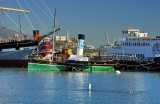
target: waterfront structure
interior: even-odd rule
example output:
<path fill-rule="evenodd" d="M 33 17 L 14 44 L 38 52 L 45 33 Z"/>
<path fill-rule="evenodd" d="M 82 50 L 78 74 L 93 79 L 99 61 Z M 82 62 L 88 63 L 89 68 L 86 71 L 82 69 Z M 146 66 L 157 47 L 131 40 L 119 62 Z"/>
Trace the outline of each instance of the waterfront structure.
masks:
<path fill-rule="evenodd" d="M 66 36 L 55 36 L 55 41 L 58 42 L 65 42 L 67 40 Z"/>
<path fill-rule="evenodd" d="M 109 56 L 113 58 L 121 58 L 125 59 L 134 58 L 140 60 L 149 60 L 153 61 L 154 58 L 160 56 L 160 36 L 148 36 L 148 33 L 144 32 L 142 32 L 138 29 L 134 29 L 130 28 L 126 30 L 123 30 L 122 33 L 122 37 L 118 40 L 114 42 L 114 43 L 107 47 L 108 55 Z"/>

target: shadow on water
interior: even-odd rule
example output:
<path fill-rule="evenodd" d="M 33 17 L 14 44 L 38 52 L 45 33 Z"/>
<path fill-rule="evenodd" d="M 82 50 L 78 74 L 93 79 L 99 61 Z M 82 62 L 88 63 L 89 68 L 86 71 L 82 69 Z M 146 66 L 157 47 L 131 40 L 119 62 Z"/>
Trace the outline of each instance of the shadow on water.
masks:
<path fill-rule="evenodd" d="M 98 89 L 93 90 L 95 89 L 91 90 L 85 89 L 74 89 L 73 91 L 81 92 L 85 92 L 98 93 L 117 93 L 118 94 L 122 93 L 126 94 L 124 93 L 129 94 L 134 94 L 145 93 L 145 91 L 140 91 L 131 89 L 129 90 L 124 90 L 126 91 L 122 90 L 112 90 L 102 89 L 96 90 Z"/>
<path fill-rule="evenodd" d="M 33 70 L 35 71 L 28 71 L 29 74 L 52 74 L 50 73 L 56 74 L 60 74 L 66 76 L 70 74 L 76 74 L 89 73 L 93 73 L 91 72 L 87 72 L 77 71 L 79 72 L 75 71 L 37 71 Z"/>
<path fill-rule="evenodd" d="M 25 68 L 16 68 L 4 67 L 0 67 L 0 71 L 27 71 L 29 69 Z"/>

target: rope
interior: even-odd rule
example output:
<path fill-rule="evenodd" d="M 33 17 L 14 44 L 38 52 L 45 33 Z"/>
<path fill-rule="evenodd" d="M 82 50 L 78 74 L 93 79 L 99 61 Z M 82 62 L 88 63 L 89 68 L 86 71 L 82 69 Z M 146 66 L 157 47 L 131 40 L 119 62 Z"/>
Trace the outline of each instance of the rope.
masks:
<path fill-rule="evenodd" d="M 47 5 L 44 0 L 43 1 L 41 0 L 40 1 L 45 8 L 48 12 L 53 19 L 54 17 Z"/>
<path fill-rule="evenodd" d="M 159 67 L 155 67 L 153 68 L 147 67 L 140 63 L 140 62 L 139 60 L 140 65 L 144 67 L 144 68 L 151 69 L 155 69 L 160 68 L 160 65 Z M 148 65 L 147 63 L 146 65 Z M 137 62 L 138 62 L 138 61 L 137 60 Z"/>
<path fill-rule="evenodd" d="M 27 19 L 33 30 L 35 30 L 35 29 L 31 22 L 25 12 L 24 14 Z M 23 9 L 19 1 L 17 0 L 17 2 L 19 5 L 21 9 Z"/>
<path fill-rule="evenodd" d="M 20 29 L 19 25 L 7 14 L 4 10 L 5 15 L 19 28 Z M 24 33 L 23 29 L 22 32 Z"/>
<path fill-rule="evenodd" d="M 27 0 L 24 0 L 24 1 L 29 8 L 33 13 L 34 15 L 42 26 L 45 30 L 47 30 L 45 26 L 40 19 L 36 14 L 35 11 L 30 7 L 32 6 L 28 6 L 30 5 L 25 1 Z"/>
<path fill-rule="evenodd" d="M 5 16 L 4 10 L 2 10 L 1 13 L 1 21 L 0 19 L 1 23 L 0 21 L 2 28 L 3 26 L 3 24 L 7 27 L 6 17 Z"/>
<path fill-rule="evenodd" d="M 1 14 L 0 16 L 0 25 L 3 26 L 2 23 L 2 16 Z M 2 15 L 3 11 L 1 11 L 1 13 Z"/>
<path fill-rule="evenodd" d="M 152 67 L 154 68 L 150 67 L 144 66 L 146 65 L 150 65 L 148 64 L 143 64 L 138 60 L 135 61 L 138 62 L 140 66 L 144 67 L 142 68 L 151 69 L 155 69 L 160 68 L 160 66 L 158 67 Z M 137 65 L 128 65 L 130 66 L 139 66 Z M 128 64 L 120 64 L 122 65 L 126 65 Z"/>
<path fill-rule="evenodd" d="M 40 0 L 42 4 L 43 6 L 44 4 L 44 6 L 52 18 L 54 19 L 54 15 L 53 14 L 50 10 L 45 1 L 46 0 Z M 56 24 L 59 26 L 60 26 L 57 20 L 55 20 Z"/>
<path fill-rule="evenodd" d="M 50 17 L 40 6 L 36 4 L 34 0 L 31 1 L 44 13 L 53 23 L 54 21 L 52 20 L 54 19 Z"/>
<path fill-rule="evenodd" d="M 138 60 L 135 60 L 143 67 L 149 69 L 149 67 L 143 66 L 146 65 L 148 64 L 144 64 L 144 65 Z"/>

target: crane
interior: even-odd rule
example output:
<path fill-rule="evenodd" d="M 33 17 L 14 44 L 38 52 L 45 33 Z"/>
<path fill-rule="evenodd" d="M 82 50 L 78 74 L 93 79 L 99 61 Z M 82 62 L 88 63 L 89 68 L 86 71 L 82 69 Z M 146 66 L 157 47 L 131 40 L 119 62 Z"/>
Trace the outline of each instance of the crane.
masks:
<path fill-rule="evenodd" d="M 21 9 L 12 8 L 0 7 L 0 10 L 6 10 L 10 11 L 21 12 L 28 13 L 30 11 Z"/>

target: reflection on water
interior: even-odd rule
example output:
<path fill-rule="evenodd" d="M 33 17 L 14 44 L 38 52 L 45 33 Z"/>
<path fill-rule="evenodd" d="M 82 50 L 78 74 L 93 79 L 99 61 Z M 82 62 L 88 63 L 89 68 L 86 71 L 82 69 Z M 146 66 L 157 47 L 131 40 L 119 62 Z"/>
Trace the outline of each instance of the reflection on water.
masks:
<path fill-rule="evenodd" d="M 91 104 L 104 103 L 102 104 L 111 103 L 135 103 L 133 104 L 142 103 L 148 104 L 153 103 L 160 103 L 160 93 L 159 95 L 160 89 L 160 73 L 153 73 L 131 72 L 123 72 L 119 75 L 115 74 L 116 73 L 100 72 L 64 72 L 42 71 L 38 71 L 30 72 L 19 70 L 4 69 L 0 69 L 0 104 L 9 103 L 48 103 L 57 103 L 76 104 L 74 103 L 86 104 L 90 103 Z M 88 92 L 88 85 L 90 82 L 92 85 L 92 90 Z"/>

